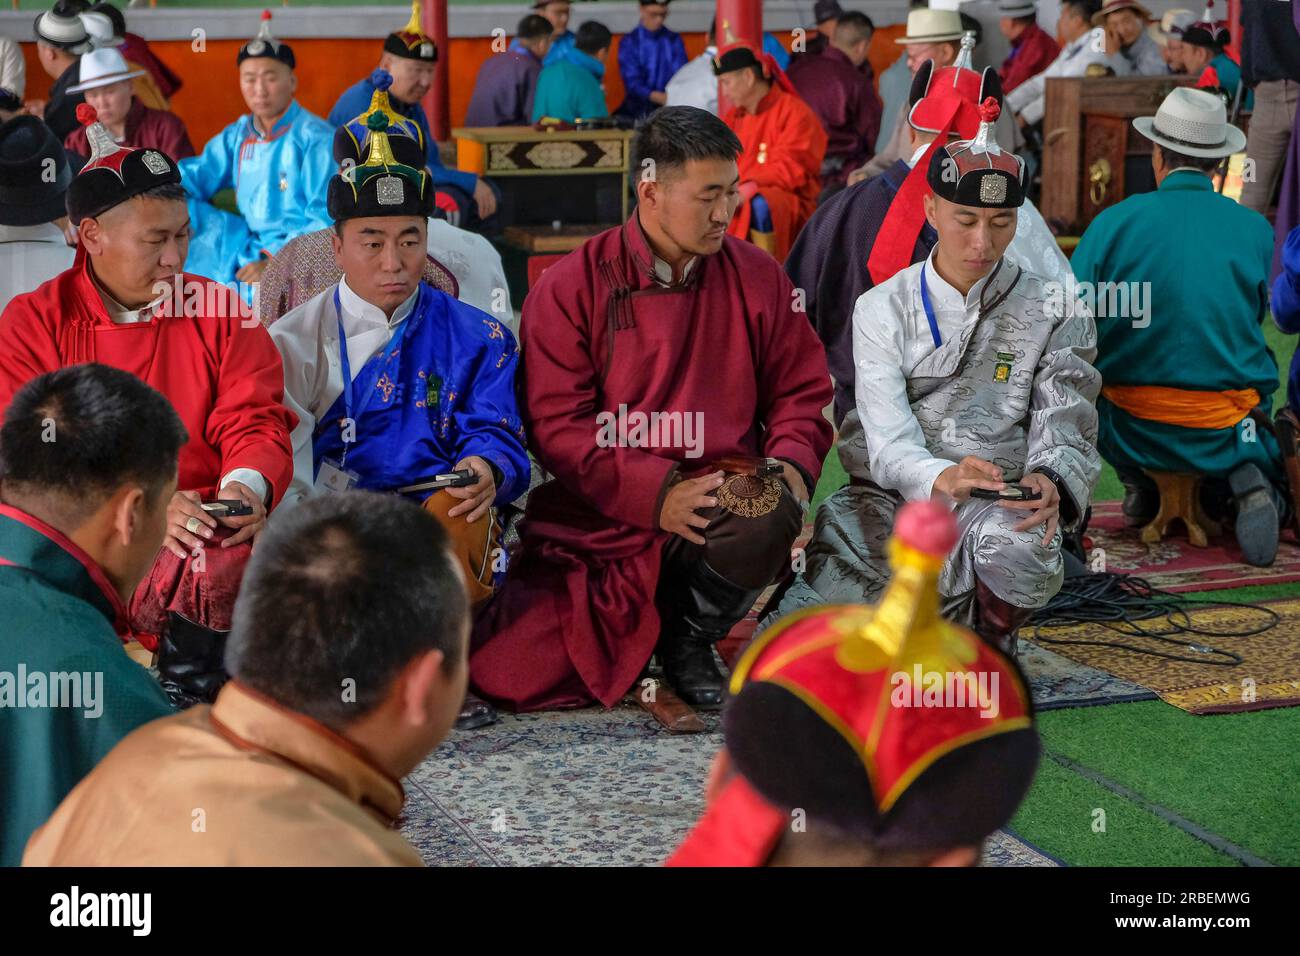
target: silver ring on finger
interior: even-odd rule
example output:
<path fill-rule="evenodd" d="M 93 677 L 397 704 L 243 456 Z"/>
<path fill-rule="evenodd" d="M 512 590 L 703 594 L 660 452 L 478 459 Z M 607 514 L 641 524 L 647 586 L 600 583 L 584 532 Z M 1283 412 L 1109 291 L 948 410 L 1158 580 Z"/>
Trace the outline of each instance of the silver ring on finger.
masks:
<path fill-rule="evenodd" d="M 192 516 L 187 519 L 185 526 L 187 531 L 193 534 L 197 534 L 201 526 L 201 521 L 196 517 Z"/>

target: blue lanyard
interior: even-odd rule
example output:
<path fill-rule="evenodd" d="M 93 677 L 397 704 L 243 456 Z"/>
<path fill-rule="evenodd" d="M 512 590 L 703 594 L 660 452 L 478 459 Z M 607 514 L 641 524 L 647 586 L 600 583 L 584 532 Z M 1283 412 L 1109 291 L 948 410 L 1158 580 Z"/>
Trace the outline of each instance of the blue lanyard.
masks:
<path fill-rule="evenodd" d="M 925 265 L 923 264 L 920 276 L 920 289 L 923 308 L 927 318 L 935 348 L 941 347 L 942 341 L 929 294 L 926 280 Z"/>
<path fill-rule="evenodd" d="M 345 421 L 351 421 L 356 428 L 356 419 L 353 413 L 355 382 L 351 375 L 346 336 L 341 316 L 341 301 L 337 284 L 334 293 L 334 301 L 338 326 L 340 361 L 343 380 L 342 395 L 344 402 Z M 412 316 L 407 316 L 400 328 L 394 330 L 383 351 L 386 353 L 396 338 L 410 328 Z M 344 441 L 339 466 L 345 466 L 349 442 Z M 364 412 L 373 394 L 373 389 L 367 393 L 365 400 L 358 410 L 358 414 Z"/>

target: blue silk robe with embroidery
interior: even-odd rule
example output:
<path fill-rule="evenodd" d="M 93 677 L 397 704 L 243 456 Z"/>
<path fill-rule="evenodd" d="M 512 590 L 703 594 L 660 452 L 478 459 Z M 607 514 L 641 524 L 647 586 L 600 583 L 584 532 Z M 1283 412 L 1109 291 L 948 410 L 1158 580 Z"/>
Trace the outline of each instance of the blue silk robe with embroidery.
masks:
<path fill-rule="evenodd" d="M 313 465 L 318 473 L 323 459 L 339 462 L 358 475 L 356 488 L 389 491 L 453 469 L 454 464 L 467 456 L 480 456 L 500 471 L 496 505 L 508 504 L 529 486 L 530 470 L 514 389 L 519 348 L 511 332 L 498 320 L 422 282 L 412 313 L 397 326 L 389 343 L 354 374 L 351 414 L 355 422 L 355 440 L 344 455 L 342 424 L 348 417 L 348 387 L 318 419 L 313 436 Z"/>
<path fill-rule="evenodd" d="M 333 127 L 295 102 L 266 137 L 257 131 L 250 113 L 237 120 L 210 141 L 200 155 L 179 161 L 182 182 L 190 196 L 191 238 L 185 270 L 225 283 L 233 282 L 237 270 L 267 254 L 272 256 L 293 238 L 332 225 L 326 206 L 328 180 L 337 171 L 332 154 Z M 210 201 L 217 192 L 235 188 L 239 217 L 216 208 Z"/>

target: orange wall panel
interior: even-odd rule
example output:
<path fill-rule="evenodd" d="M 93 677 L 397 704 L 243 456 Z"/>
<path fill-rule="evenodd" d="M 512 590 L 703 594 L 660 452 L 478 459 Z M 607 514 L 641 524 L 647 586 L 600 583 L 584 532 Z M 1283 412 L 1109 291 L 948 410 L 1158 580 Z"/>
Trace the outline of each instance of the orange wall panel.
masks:
<path fill-rule="evenodd" d="M 183 119 L 197 149 L 246 110 L 237 81 L 236 56 L 242 40 L 209 40 L 205 52 L 195 52 L 188 41 L 154 41 L 149 46 L 183 79 L 184 85 L 172 100 L 172 110 Z M 291 40 L 297 61 L 298 99 L 306 109 L 324 118 L 343 91 L 377 66 L 382 47 L 373 39 Z M 480 66 L 492 53 L 490 37 L 478 38 L 453 38 L 450 42 L 450 107 L 452 127 L 463 124 Z M 901 24 L 877 29 L 869 54 L 877 76 L 896 59 L 902 49 L 891 40 L 904 32 Z M 39 64 L 34 43 L 22 43 L 28 76 L 27 99 L 45 99 L 52 83 Z M 611 113 L 621 103 L 625 93 L 617 64 L 619 37 L 615 37 L 607 62 L 604 86 Z M 683 34 L 688 57 L 697 56 L 705 47 L 704 33 Z"/>

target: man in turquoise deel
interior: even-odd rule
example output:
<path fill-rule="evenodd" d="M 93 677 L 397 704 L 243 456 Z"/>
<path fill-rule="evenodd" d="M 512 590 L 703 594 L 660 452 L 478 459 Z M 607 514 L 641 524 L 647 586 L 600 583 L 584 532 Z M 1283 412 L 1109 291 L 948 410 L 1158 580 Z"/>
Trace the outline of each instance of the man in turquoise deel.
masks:
<path fill-rule="evenodd" d="M 327 183 L 335 171 L 332 153 L 333 127 L 296 103 L 293 49 L 270 36 L 268 12 L 259 35 L 241 47 L 238 56 L 241 91 L 250 111 L 213 138 L 197 156 L 178 162 L 183 184 L 190 194 L 191 238 L 185 269 L 223 283 L 242 282 L 245 300 L 251 301 L 251 284 L 259 280 L 271 257 L 293 238 L 328 227 L 331 223 L 326 207 Z M 218 192 L 234 188 L 239 216 L 216 208 L 211 201 Z"/>
<path fill-rule="evenodd" d="M 610 30 L 596 21 L 586 21 L 579 27 L 575 47 L 566 58 L 545 65 L 540 74 L 534 101 L 533 122 L 546 117 L 572 122 L 576 120 L 608 117 L 609 113 L 601 81 L 612 40 Z"/>
<path fill-rule="evenodd" d="M 1152 161 L 1157 191 L 1133 196 L 1100 213 L 1086 231 L 1071 261 L 1081 295 L 1091 297 L 1098 329 L 1097 367 L 1105 382 L 1098 402 L 1100 451 L 1127 487 L 1123 513 L 1132 526 L 1152 521 L 1159 504 L 1155 483 L 1143 470 L 1202 475 L 1202 500 L 1210 517 L 1231 518 L 1244 561 L 1262 567 L 1273 562 L 1287 505 L 1279 448 L 1266 422 L 1279 379 L 1277 364 L 1263 337 L 1273 241 L 1272 230 L 1263 216 L 1216 193 L 1211 175 L 1223 158 L 1245 148 L 1245 136 L 1227 121 L 1221 96 L 1187 87 L 1173 89 L 1154 116 L 1134 119 L 1135 129 L 1154 143 Z"/>
<path fill-rule="evenodd" d="M 167 398 L 128 373 L 97 363 L 70 366 L 32 379 L 15 395 L 0 429 L 0 809 L 0 866 L 17 866 L 30 834 L 47 820 L 64 797 L 122 738 L 142 724 L 173 712 L 154 677 L 123 650 L 127 601 L 152 564 L 163 542 L 169 503 L 177 486 L 178 455 L 188 436 Z"/>

